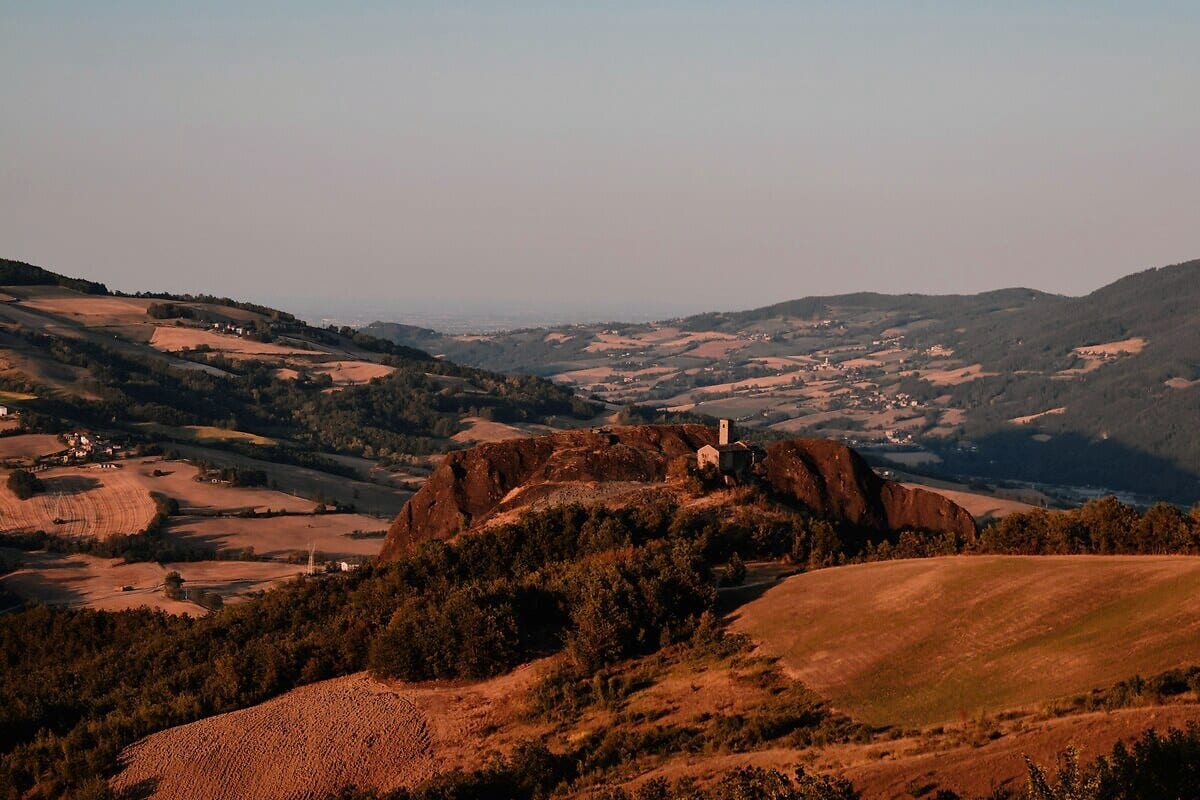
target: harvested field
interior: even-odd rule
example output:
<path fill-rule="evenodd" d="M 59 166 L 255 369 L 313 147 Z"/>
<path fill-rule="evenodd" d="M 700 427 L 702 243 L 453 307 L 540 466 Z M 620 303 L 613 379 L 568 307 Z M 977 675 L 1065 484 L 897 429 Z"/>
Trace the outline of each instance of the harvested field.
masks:
<path fill-rule="evenodd" d="M 335 385 L 350 385 L 368 382 L 374 378 L 385 377 L 395 371 L 393 367 L 366 361 L 329 361 L 308 366 L 308 370 L 315 375 L 329 375 Z"/>
<path fill-rule="evenodd" d="M 67 446 L 54 434 L 22 434 L 17 436 L 0 437 L 0 460 L 23 459 L 52 454 L 65 450 Z"/>
<path fill-rule="evenodd" d="M 218 464 L 265 470 L 273 484 L 278 486 L 282 492 L 267 492 L 268 496 L 278 499 L 270 504 L 271 509 L 283 507 L 275 504 L 281 498 L 289 498 L 288 510 L 312 510 L 314 499 L 319 496 L 355 506 L 359 513 L 390 519 L 397 515 L 411 494 L 408 490 L 350 479 L 303 467 L 266 461 L 224 451 L 187 444 L 179 444 L 174 448 L 186 457 Z M 292 497 L 284 492 L 293 493 L 301 497 Z"/>
<path fill-rule="evenodd" d="M 874 724 L 927 725 L 1033 704 L 1108 685 L 1137 673 L 1150 674 L 1197 661 L 1196 635 L 1200 632 L 1200 558 L 1167 556 L 1050 556 L 1032 557 L 966 556 L 876 563 L 823 570 L 790 578 L 741 610 L 734 626 L 752 636 L 768 653 L 781 656 L 790 673 L 858 718 Z"/>
<path fill-rule="evenodd" d="M 1066 412 L 1066 407 L 1058 407 L 1038 413 L 1012 418 L 1010 421 L 1016 424 L 1025 425 L 1047 416 L 1060 415 Z"/>
<path fill-rule="evenodd" d="M 210 800 L 245 797 L 266 798 L 326 797 L 347 784 L 387 791 L 433 775 L 436 766 L 427 722 L 421 710 L 406 696 L 360 674 L 304 687 L 255 707 L 221 715 L 158 733 L 131 746 L 122 756 L 127 767 L 112 783 L 119 792 L 145 781 L 152 782 L 155 798 Z"/>
<path fill-rule="evenodd" d="M 45 486 L 45 491 L 26 500 L 18 500 L 6 486 L 0 486 L 0 529 L 11 532 L 32 532 L 40 530 L 60 536 L 94 536 L 103 538 L 111 535 L 137 533 L 144 529 L 156 512 L 153 500 L 135 471 L 128 469 L 101 469 L 72 467 L 63 467 L 44 471 L 38 475 Z M 8 473 L 3 471 L 0 476 L 6 478 Z"/>
<path fill-rule="evenodd" d="M 136 427 L 176 440 L 203 442 L 222 441 L 239 441 L 259 445 L 268 445 L 275 444 L 276 440 L 252 433 L 210 426 L 170 426 L 157 423 L 137 423 Z"/>
<path fill-rule="evenodd" d="M 480 683 L 443 688 L 422 688 L 378 682 L 361 673 L 305 686 L 263 704 L 159 732 L 130 746 L 121 756 L 125 769 L 111 781 L 117 791 L 141 785 L 154 786 L 148 797 L 175 800 L 228 800 L 251 797 L 261 800 L 326 797 L 348 784 L 384 792 L 410 785 L 432 776 L 437 770 L 478 767 L 482 741 L 505 750 L 507 744 L 489 736 L 497 722 L 511 716 L 511 700 L 540 676 L 543 665 L 535 663 L 502 677 Z"/>
<path fill-rule="evenodd" d="M 176 352 L 186 349 L 194 349 L 200 345 L 206 345 L 214 351 L 249 356 L 267 356 L 314 355 L 314 351 L 256 341 L 231 335 L 218 334 L 208 330 L 189 327 L 160 326 L 155 328 L 150 344 L 157 349 L 167 352 Z"/>
<path fill-rule="evenodd" d="M 965 367 L 952 368 L 937 370 L 928 370 L 920 372 L 918 376 L 935 385 L 956 385 L 972 381 L 980 378 L 993 376 L 998 373 L 985 372 L 980 364 L 975 364 Z M 915 373 L 901 373 L 902 375 L 911 374 L 918 375 Z"/>
<path fill-rule="evenodd" d="M 615 374 L 611 367 L 601 366 L 564 372 L 551 376 L 553 380 L 563 382 L 570 382 L 589 385 L 607 381 Z"/>
<path fill-rule="evenodd" d="M 469 427 L 451 437 L 454 441 L 464 443 L 479 443 L 501 441 L 512 439 L 530 437 L 531 433 L 508 424 L 491 421 L 476 417 L 468 417 L 462 421 Z"/>
<path fill-rule="evenodd" d="M 134 474 L 147 491 L 157 491 L 178 501 L 183 512 L 199 513 L 234 512 L 246 509 L 262 511 L 275 510 L 294 512 L 307 512 L 313 510 L 314 504 L 311 500 L 260 487 L 232 487 L 226 484 L 194 480 L 199 473 L 198 467 L 184 461 L 149 460 L 125 462 L 127 472 Z M 155 469 L 164 474 L 154 476 Z"/>
<path fill-rule="evenodd" d="M 228 602 L 236 602 L 250 592 L 259 591 L 299 574 L 301 567 L 273 562 L 216 561 L 161 564 L 148 562 L 126 563 L 119 559 L 105 559 L 80 554 L 28 553 L 6 550 L 25 564 L 23 568 L 0 578 L 0 587 L 25 600 L 52 605 L 83 606 L 98 610 L 116 611 L 141 607 L 160 609 L 171 613 L 198 616 L 208 612 L 194 603 L 167 599 L 161 592 L 163 577 L 172 570 L 180 572 L 186 587 L 218 592 Z M 124 592 L 123 586 L 133 587 Z"/>
<path fill-rule="evenodd" d="M 687 355 L 700 358 L 715 359 L 727 358 L 731 352 L 744 348 L 748 343 L 744 341 L 716 339 L 702 343 L 687 352 Z"/>
<path fill-rule="evenodd" d="M 584 348 L 585 352 L 603 352 L 613 350 L 637 350 L 645 347 L 646 343 L 634 338 L 626 337 L 614 334 L 597 334 L 589 345 Z"/>
<path fill-rule="evenodd" d="M 148 320 L 146 309 L 156 301 L 98 296 L 75 295 L 58 297 L 41 297 L 31 298 L 21 301 L 22 305 L 47 313 L 76 318 L 82 325 L 109 325 L 134 323 Z"/>
<path fill-rule="evenodd" d="M 845 369 L 851 369 L 855 368 L 864 369 L 879 367 L 883 365 L 883 362 L 873 358 L 859 357 L 840 362 L 839 366 Z"/>
<path fill-rule="evenodd" d="M 353 538 L 344 534 L 354 532 L 386 532 L 387 523 L 374 518 L 351 514 L 321 514 L 313 515 L 259 518 L 221 517 L 181 517 L 172 519 L 166 531 L 166 538 L 190 544 L 212 546 L 224 550 L 253 548 L 257 557 L 280 558 L 292 552 L 305 550 L 313 543 L 318 552 L 328 558 L 370 558 L 378 555 L 383 543 L 383 538 Z"/>
<path fill-rule="evenodd" d="M 1074 348 L 1074 352 L 1084 356 L 1109 357 L 1124 354 L 1136 354 L 1141 352 L 1146 344 L 1146 339 L 1139 337 L 1134 337 L 1123 340 L 1093 345 L 1083 346 Z"/>

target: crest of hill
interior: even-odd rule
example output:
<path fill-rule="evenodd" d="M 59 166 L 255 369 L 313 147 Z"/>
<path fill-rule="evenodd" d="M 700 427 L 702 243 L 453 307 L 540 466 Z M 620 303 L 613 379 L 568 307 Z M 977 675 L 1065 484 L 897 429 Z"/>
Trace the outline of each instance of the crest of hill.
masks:
<path fill-rule="evenodd" d="M 84 279 L 65 276 L 50 271 L 38 266 L 19 261 L 7 259 L 0 259 L 0 286 L 59 286 L 86 294 L 103 295 L 111 294 L 104 284 Z"/>
<path fill-rule="evenodd" d="M 692 459 L 700 446 L 717 443 L 717 431 L 700 425 L 645 425 L 561 432 L 540 437 L 491 443 L 449 454 L 391 524 L 380 558 L 390 561 L 418 543 L 431 539 L 449 539 L 483 524 L 501 513 L 520 509 L 545 496 L 545 488 L 571 485 L 583 491 L 571 495 L 571 500 L 612 499 L 603 486 L 648 484 L 667 490 L 669 464 L 678 458 Z M 952 501 L 930 492 L 880 479 L 859 455 L 838 441 L 797 439 L 772 444 L 764 462 L 762 489 L 777 502 L 805 507 L 814 513 L 860 529 L 895 531 L 908 528 L 953 532 L 972 540 L 978 531 L 971 515 Z"/>

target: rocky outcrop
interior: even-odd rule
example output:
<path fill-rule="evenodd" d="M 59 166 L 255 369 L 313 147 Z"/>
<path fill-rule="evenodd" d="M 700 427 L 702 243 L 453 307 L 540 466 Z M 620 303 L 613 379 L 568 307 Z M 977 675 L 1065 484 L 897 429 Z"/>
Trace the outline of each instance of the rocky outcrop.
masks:
<path fill-rule="evenodd" d="M 607 495 L 604 488 L 624 484 L 643 487 L 666 482 L 668 464 L 679 457 L 693 458 L 698 447 L 718 441 L 715 429 L 697 425 L 661 426 L 650 425 L 560 432 L 540 437 L 489 443 L 449 454 L 391 524 L 380 556 L 390 561 L 415 544 L 428 539 L 448 539 L 515 509 L 522 509 L 567 487 L 583 489 L 578 493 L 593 499 Z M 845 445 L 830 440 L 798 439 L 772 444 L 764 463 L 767 487 L 775 497 L 862 529 L 886 532 L 912 528 L 953 531 L 972 539 L 976 533 L 975 522 L 965 510 L 936 493 L 908 488 L 879 478 L 861 457 Z"/>
<path fill-rule="evenodd" d="M 911 488 L 880 478 L 860 455 L 840 442 L 821 439 L 793 439 L 770 445 L 764 464 L 767 480 L 774 491 L 803 504 L 819 515 L 839 520 L 860 528 L 882 531 L 913 529 L 955 532 L 969 540 L 974 539 L 977 529 L 974 519 L 967 511 L 948 499 L 933 492 Z"/>
<path fill-rule="evenodd" d="M 390 560 L 413 544 L 429 539 L 447 539 L 480 523 L 505 505 L 509 495 L 519 490 L 553 483 L 626 482 L 664 482 L 669 461 L 682 456 L 693 456 L 698 447 L 717 442 L 716 430 L 700 425 L 662 426 L 647 425 L 561 432 L 540 437 L 489 443 L 449 454 L 391 524 L 380 558 Z"/>

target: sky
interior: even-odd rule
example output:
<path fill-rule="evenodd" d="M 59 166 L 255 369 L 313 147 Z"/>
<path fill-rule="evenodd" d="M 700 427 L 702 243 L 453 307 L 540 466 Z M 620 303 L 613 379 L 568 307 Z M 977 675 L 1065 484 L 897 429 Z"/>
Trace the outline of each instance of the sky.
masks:
<path fill-rule="evenodd" d="M 959 293 L 1020 285 L 1069 294 L 1085 293 L 1127 273 L 1200 257 L 1200 5 L 1194 2 L 621 3 L 465 3 L 19 2 L 0 0 L 0 254 L 129 290 L 209 292 L 302 309 L 398 318 L 406 311 L 632 316 L 751 307 L 807 295 L 858 291 Z"/>

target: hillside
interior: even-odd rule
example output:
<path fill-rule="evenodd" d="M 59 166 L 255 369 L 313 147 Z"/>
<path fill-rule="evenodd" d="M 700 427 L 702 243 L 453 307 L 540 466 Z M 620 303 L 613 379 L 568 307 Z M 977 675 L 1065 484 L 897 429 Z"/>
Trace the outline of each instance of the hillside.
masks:
<path fill-rule="evenodd" d="M 0 609 L 36 602 L 113 609 L 145 605 L 195 615 L 295 576 L 311 551 L 315 569 L 354 567 L 378 554 L 386 527 L 443 453 L 496 435 L 493 426 L 518 436 L 585 424 L 598 408 L 546 380 L 469 369 L 345 328 L 311 327 L 285 311 L 214 296 L 112 293 L 101 283 L 63 276 L 23 262 L 0 260 L 0 568 Z M 5 483 L 18 469 L 35 477 L 33 493 L 19 495 Z M 164 575 L 179 571 L 185 584 L 178 598 L 165 595 Z M 152 562 L 172 565 L 170 570 L 141 568 Z"/>
<path fill-rule="evenodd" d="M 520 425 L 592 416 L 594 409 L 564 389 L 536 379 L 503 376 L 436 360 L 421 351 L 385 342 L 351 330 L 311 327 L 282 311 L 221 298 L 157 294 L 132 296 L 112 294 L 101 285 L 68 278 L 20 262 L 2 261 L 0 271 L 0 390 L 22 416 L 24 431 L 56 433 L 74 426 L 109 428 L 132 441 L 176 441 L 320 468 L 350 477 L 334 456 L 366 458 L 394 471 L 420 457 L 458 446 L 454 438 L 481 417 Z"/>
<path fill-rule="evenodd" d="M 1154 678 L 1132 682 L 1135 667 L 1151 677 L 1159 669 L 1192 663 L 1186 640 L 1196 623 L 1194 612 L 1154 619 L 1152 606 L 1173 590 L 1183 599 L 1196 589 L 1196 559 L 993 559 L 979 557 L 909 561 L 830 569 L 773 582 L 759 566 L 748 589 L 725 589 L 725 602 L 734 605 L 733 627 L 754 637 L 677 645 L 597 671 L 572 684 L 557 658 L 540 659 L 494 679 L 418 685 L 357 674 L 308 685 L 256 706 L 155 733 L 126 749 L 112 786 L 152 788 L 151 797 L 238 798 L 238 787 L 254 784 L 256 797 L 288 797 L 309 790 L 320 796 L 348 783 L 378 793 L 419 784 L 455 769 L 477 770 L 481 752 L 494 751 L 515 764 L 524 748 L 527 777 L 562 797 L 591 798 L 600 786 L 619 785 L 633 791 L 653 779 L 696 778 L 704 786 L 745 765 L 791 771 L 798 767 L 850 777 L 865 800 L 935 797 L 937 789 L 952 789 L 967 797 L 984 797 L 997 786 L 1018 787 L 1026 780 L 1025 755 L 1047 765 L 1071 745 L 1096 754 L 1155 729 L 1200 721 L 1200 707 L 1186 690 L 1173 699 L 1153 694 Z M 951 668 L 947 687 L 937 685 L 946 668 L 938 647 L 902 654 L 895 644 L 938 625 L 936 603 L 964 600 L 946 613 L 966 618 L 986 607 L 984 618 L 961 629 L 964 668 L 980 678 L 970 683 Z M 917 604 L 922 625 L 898 625 L 892 610 L 907 597 L 921 596 L 942 583 L 973 588 L 951 597 L 935 591 L 927 604 Z M 875 659 L 879 682 L 853 673 L 883 695 L 846 698 L 856 683 L 845 673 Z M 1166 642 L 1122 668 L 1118 663 L 1135 624 L 1141 639 Z M 1053 603 L 1091 592 L 1083 607 L 1058 624 L 1049 615 Z M 1094 590 L 1115 579 L 1130 584 L 1103 614 Z M 1010 668 L 1014 651 L 1035 660 L 999 681 L 989 669 L 991 658 Z M 1023 614 L 1011 615 L 995 636 L 986 633 L 998 607 L 1015 599 Z M 936 704 L 938 693 L 957 701 L 970 692 L 970 709 Z M 913 677 L 923 678 L 916 689 L 933 714 L 906 697 Z M 1051 670 L 1044 640 L 1062 648 Z M 852 619 L 831 607 L 846 605 L 869 619 Z M 922 676 L 907 670 L 914 658 L 925 664 Z M 1107 648 L 1106 661 L 1083 658 Z M 485 796 L 526 796 L 512 789 Z M 892 573 L 864 581 L 870 570 Z M 1060 573 L 1072 589 L 1053 585 Z"/>
<path fill-rule="evenodd" d="M 702 503 L 706 494 L 696 470 L 695 451 L 718 440 L 716 429 L 694 425 L 673 426 L 635 426 L 564 432 L 533 438 L 492 443 L 448 455 L 393 522 L 380 557 L 387 561 L 428 539 L 448 539 L 498 521 L 512 521 L 527 509 L 592 503 L 613 507 L 642 504 L 652 497 L 659 502 L 672 495 L 681 503 Z M 969 542 L 975 538 L 976 526 L 970 514 L 942 495 L 880 479 L 859 456 L 840 442 L 798 439 L 771 444 L 755 476 L 739 481 L 751 495 L 738 504 L 749 510 L 760 506 L 765 513 L 800 511 L 833 521 L 847 531 L 895 534 L 902 530 L 949 532 Z"/>
<path fill-rule="evenodd" d="M 444 354 L 463 363 L 546 376 L 607 401 L 729 417 L 779 433 L 837 437 L 874 453 L 873 458 L 947 475 L 1048 484 L 1070 501 L 1088 496 L 1071 486 L 1118 490 L 1190 503 L 1200 498 L 1200 444 L 1185 432 L 1200 424 L 1200 260 L 1134 274 L 1082 297 L 1064 297 L 1022 288 L 966 296 L 883 295 L 867 293 L 793 300 L 749 311 L 705 314 L 661 323 L 585 325 L 478 336 L 443 336 L 429 330 L 383 323 L 367 326 L 367 333 Z"/>
<path fill-rule="evenodd" d="M 1200 628 L 1200 560 L 1192 557 L 1022 557 L 978 556 L 897 561 L 827 570 L 790 578 L 740 610 L 735 627 L 751 636 L 768 653 L 780 656 L 790 673 L 852 715 L 869 723 L 928 726 L 1047 702 L 1107 686 L 1135 674 L 1150 675 L 1195 662 L 1194 636 Z"/>

